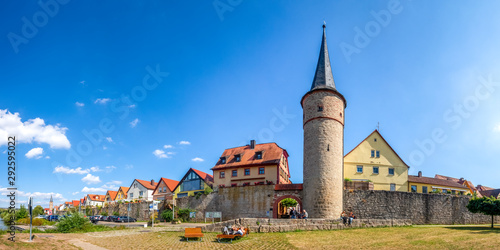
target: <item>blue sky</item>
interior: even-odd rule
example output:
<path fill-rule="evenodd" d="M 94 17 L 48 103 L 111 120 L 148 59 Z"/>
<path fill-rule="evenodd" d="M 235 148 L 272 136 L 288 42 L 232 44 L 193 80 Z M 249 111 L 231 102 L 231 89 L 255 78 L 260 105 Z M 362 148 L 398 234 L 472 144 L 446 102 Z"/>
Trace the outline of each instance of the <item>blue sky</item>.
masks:
<path fill-rule="evenodd" d="M 498 14 L 500 3 L 492 1 L 316 1 L 207 1 L 191 4 L 178 1 L 119 2 L 111 1 L 89 4 L 73 1 L 43 1 L 47 6 L 25 2 L 6 2 L 0 11 L 2 55 L 0 105 L 0 136 L 15 133 L 19 137 L 18 154 L 17 185 L 21 192 L 17 200 L 24 203 L 33 194 L 37 203 L 47 206 L 51 193 L 57 204 L 122 185 L 128 187 L 134 178 L 148 180 L 162 177 L 180 180 L 190 167 L 209 172 L 225 148 L 244 145 L 254 138 L 259 143 L 274 141 L 289 152 L 292 182 L 302 183 L 302 111 L 299 100 L 310 87 L 318 57 L 323 20 L 327 22 L 327 37 L 333 72 L 337 88 L 347 99 L 344 152 L 348 152 L 376 128 L 379 122 L 382 135 L 410 166 L 410 175 L 422 170 L 425 177 L 439 174 L 468 179 L 474 183 L 499 188 L 497 159 L 500 139 L 500 77 L 499 66 L 500 22 Z M 6 189 L 7 167 L 0 174 L 0 188 Z M 5 141 L 2 137 L 0 152 L 6 163 Z M 0 207 L 6 206 L 5 197 L 0 199 Z"/>

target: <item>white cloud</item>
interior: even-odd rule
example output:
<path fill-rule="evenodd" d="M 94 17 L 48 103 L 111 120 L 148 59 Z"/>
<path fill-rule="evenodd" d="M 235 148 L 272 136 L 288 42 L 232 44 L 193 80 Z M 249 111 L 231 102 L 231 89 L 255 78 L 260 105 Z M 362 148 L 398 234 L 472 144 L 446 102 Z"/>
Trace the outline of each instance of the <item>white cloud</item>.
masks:
<path fill-rule="evenodd" d="M 108 148 L 105 146 L 103 146 L 103 150 L 107 150 Z"/>
<path fill-rule="evenodd" d="M 120 185 L 123 183 L 120 181 L 109 181 L 111 182 L 107 182 L 106 184 L 113 185 Z"/>
<path fill-rule="evenodd" d="M 97 104 L 103 104 L 103 105 L 111 101 L 111 99 L 109 98 L 99 98 L 95 100 L 94 103 Z"/>
<path fill-rule="evenodd" d="M 45 159 L 50 159 L 50 156 L 46 156 Z"/>
<path fill-rule="evenodd" d="M 197 157 L 195 158 L 193 158 L 192 161 L 195 162 L 203 162 L 204 160 L 204 159 Z"/>
<path fill-rule="evenodd" d="M 103 171 L 99 166 L 95 166 L 93 167 L 92 168 L 91 166 L 90 171 L 94 172 L 98 172 Z"/>
<path fill-rule="evenodd" d="M 80 191 L 83 193 L 105 193 L 107 190 L 101 187 L 97 188 L 91 188 L 85 187 Z"/>
<path fill-rule="evenodd" d="M 163 147 L 166 149 L 173 148 L 173 146 L 171 145 L 164 145 Z"/>
<path fill-rule="evenodd" d="M 189 145 L 192 144 L 188 141 L 180 141 L 179 144 L 182 145 Z"/>
<path fill-rule="evenodd" d="M 7 144 L 7 140 L 2 139 L 15 134 L 17 142 L 24 143 L 30 143 L 34 142 L 41 143 L 45 143 L 49 144 L 51 148 L 62 148 L 69 149 L 71 145 L 65 134 L 67 129 L 66 127 L 62 127 L 58 124 L 54 125 L 46 125 L 44 120 L 40 118 L 30 119 L 22 123 L 19 113 L 11 113 L 6 109 L 4 110 L 0 109 L 0 139 L 0 146 Z"/>
<path fill-rule="evenodd" d="M 137 106 L 134 104 L 130 105 L 127 107 L 131 108 L 135 108 Z"/>
<path fill-rule="evenodd" d="M 500 124 L 499 124 L 494 127 L 494 131 L 499 132 L 500 132 Z"/>
<path fill-rule="evenodd" d="M 117 168 L 114 166 L 107 166 L 106 165 L 105 170 L 107 173 L 111 172 L 115 169 Z"/>
<path fill-rule="evenodd" d="M 98 177 L 100 176 L 95 176 L 91 174 L 87 174 L 86 176 L 81 179 L 84 182 L 88 184 L 95 184 L 101 182 L 100 178 Z"/>
<path fill-rule="evenodd" d="M 106 137 L 106 140 L 111 143 L 112 141 L 113 143 L 113 139 L 110 137 Z"/>
<path fill-rule="evenodd" d="M 168 155 L 174 155 L 176 153 L 174 152 L 167 152 Z"/>
<path fill-rule="evenodd" d="M 161 158 L 168 158 L 168 156 L 163 150 L 157 149 L 154 151 L 153 152 L 153 153 L 156 157 Z"/>
<path fill-rule="evenodd" d="M 16 195 L 22 197 L 28 197 L 32 196 L 36 200 L 49 200 L 51 196 L 52 196 L 54 200 L 65 200 L 65 199 L 62 194 L 56 193 L 50 192 L 52 193 L 33 192 L 25 192 L 20 190 L 16 190 Z M 0 187 L 0 193 L 2 196 L 7 195 L 11 192 L 5 188 Z M 16 201 L 16 203 L 20 203 L 22 202 Z"/>
<path fill-rule="evenodd" d="M 76 102 L 75 105 L 79 107 L 82 107 L 86 105 L 84 103 Z"/>
<path fill-rule="evenodd" d="M 112 185 L 108 185 L 106 184 L 100 187 L 107 190 L 116 190 L 116 192 L 119 188 L 118 186 Z"/>
<path fill-rule="evenodd" d="M 125 169 L 132 169 L 133 167 L 133 165 L 126 164 L 125 167 Z"/>
<path fill-rule="evenodd" d="M 35 148 L 34 148 L 27 152 L 25 155 L 27 158 L 32 159 L 32 158 L 39 159 L 42 157 L 43 152 L 43 148 L 39 147 Z"/>
<path fill-rule="evenodd" d="M 77 169 L 73 169 L 66 167 L 62 166 L 58 166 L 54 169 L 53 173 L 73 174 L 86 174 L 90 172 L 88 171 L 90 170 L 86 169 L 85 170 L 80 167 L 76 168 Z"/>
<path fill-rule="evenodd" d="M 138 118 L 134 119 L 131 123 L 130 121 L 130 125 L 132 128 L 136 127 L 139 122 L 140 122 Z"/>
<path fill-rule="evenodd" d="M 75 195 L 79 193 L 78 190 L 77 192 L 73 192 L 72 195 Z"/>

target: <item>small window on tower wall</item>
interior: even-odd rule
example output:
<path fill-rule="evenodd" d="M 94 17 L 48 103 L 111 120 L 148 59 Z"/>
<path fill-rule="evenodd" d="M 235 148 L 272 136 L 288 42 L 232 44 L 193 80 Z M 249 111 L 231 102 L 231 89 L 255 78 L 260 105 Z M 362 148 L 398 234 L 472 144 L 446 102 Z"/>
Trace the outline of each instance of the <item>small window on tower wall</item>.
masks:
<path fill-rule="evenodd" d="M 323 106 L 319 105 L 318 108 L 318 112 L 322 112 L 323 110 Z"/>

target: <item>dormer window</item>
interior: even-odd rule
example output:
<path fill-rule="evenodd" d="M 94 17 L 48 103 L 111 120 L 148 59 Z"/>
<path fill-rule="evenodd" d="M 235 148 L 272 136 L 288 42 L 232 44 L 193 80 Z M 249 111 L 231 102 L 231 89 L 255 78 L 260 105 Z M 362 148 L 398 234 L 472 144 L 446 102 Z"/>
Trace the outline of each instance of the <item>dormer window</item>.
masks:
<path fill-rule="evenodd" d="M 262 152 L 256 152 L 256 159 L 262 159 Z"/>
<path fill-rule="evenodd" d="M 235 155 L 235 160 L 236 162 L 240 162 L 241 160 L 241 155 L 239 154 L 237 155 Z"/>
<path fill-rule="evenodd" d="M 220 164 L 225 164 L 226 162 L 226 157 L 221 157 L 220 160 Z"/>

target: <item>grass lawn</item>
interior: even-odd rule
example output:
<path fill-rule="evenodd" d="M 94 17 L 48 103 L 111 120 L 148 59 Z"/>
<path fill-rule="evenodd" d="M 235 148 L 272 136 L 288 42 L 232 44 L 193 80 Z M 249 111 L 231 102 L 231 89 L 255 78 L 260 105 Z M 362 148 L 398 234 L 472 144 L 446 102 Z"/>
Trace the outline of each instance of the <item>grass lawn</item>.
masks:
<path fill-rule="evenodd" d="M 216 233 L 206 233 L 203 242 L 186 242 L 182 240 L 183 232 L 162 231 L 166 228 L 158 228 L 154 230 L 142 228 L 130 229 L 100 232 L 71 234 L 54 234 L 49 238 L 37 239 L 35 244 L 31 243 L 12 244 L 5 242 L 6 238 L 0 239 L 0 249 L 6 248 L 23 249 L 27 248 L 38 249 L 71 249 L 75 240 L 81 244 L 91 244 L 108 249 L 233 249 L 337 249 L 345 248 L 350 249 L 500 249 L 500 227 L 492 229 L 487 226 L 450 226 L 431 225 L 427 226 L 396 227 L 392 228 L 369 228 L 326 231 L 309 231 L 278 233 L 251 233 L 248 237 L 235 241 L 231 244 L 221 244 L 216 241 Z M 26 234 L 20 234 L 21 238 L 27 239 Z"/>

